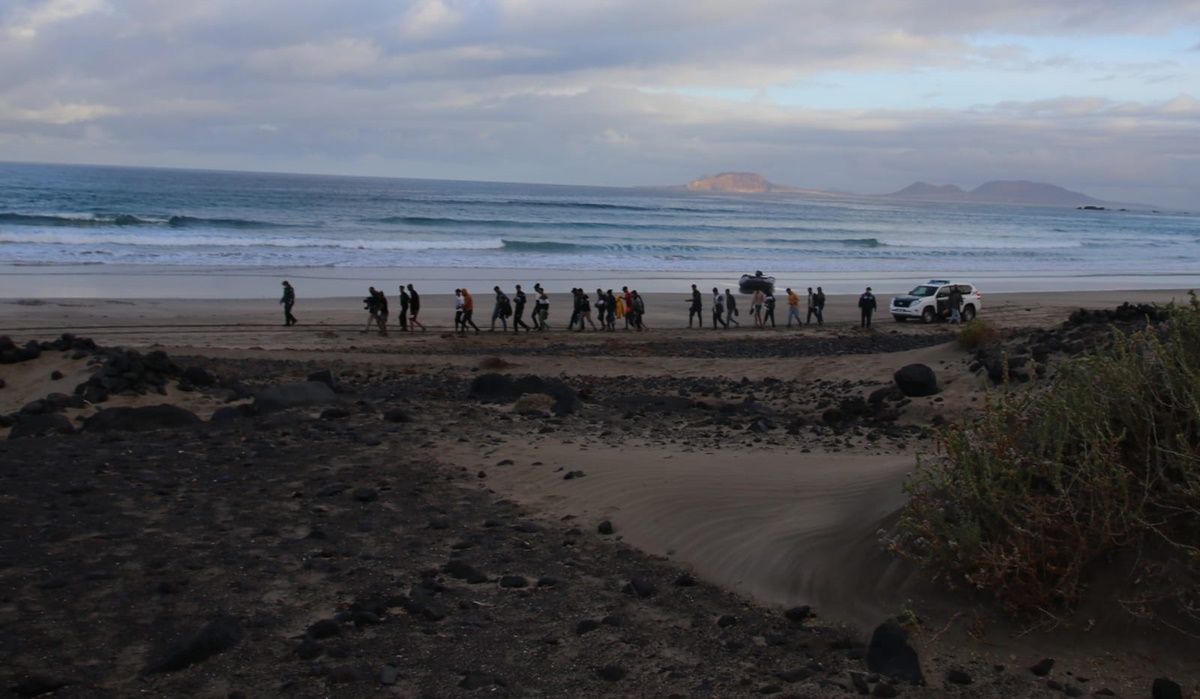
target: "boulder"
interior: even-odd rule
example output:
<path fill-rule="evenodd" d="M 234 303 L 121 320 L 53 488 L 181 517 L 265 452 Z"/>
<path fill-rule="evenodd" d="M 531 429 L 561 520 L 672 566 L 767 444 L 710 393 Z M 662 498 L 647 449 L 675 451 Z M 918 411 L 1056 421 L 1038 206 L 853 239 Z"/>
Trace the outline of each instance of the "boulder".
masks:
<path fill-rule="evenodd" d="M 124 431 L 139 432 L 186 427 L 201 423 L 200 419 L 188 410 L 170 404 L 152 405 L 154 406 L 108 408 L 97 413 L 86 420 L 83 426 L 83 431 L 92 432 Z"/>
<path fill-rule="evenodd" d="M 191 366 L 185 369 L 182 373 L 180 379 L 196 387 L 208 387 L 216 385 L 217 381 L 214 376 L 202 367 Z"/>
<path fill-rule="evenodd" d="M 46 414 L 19 414 L 14 417 L 14 423 L 9 434 L 9 439 L 14 439 L 52 435 L 66 435 L 73 434 L 75 430 L 71 422 L 66 416 L 56 413 Z"/>
<path fill-rule="evenodd" d="M 482 402 L 501 403 L 513 402 L 525 394 L 544 394 L 554 399 L 551 411 L 556 415 L 561 416 L 573 413 L 580 409 L 581 402 L 576 392 L 559 379 L 534 376 L 526 376 L 515 379 L 509 376 L 496 373 L 479 375 L 472 381 L 469 391 L 472 397 Z"/>
<path fill-rule="evenodd" d="M 178 671 L 226 651 L 237 645 L 242 640 L 242 629 L 237 619 L 231 616 L 222 614 L 212 620 L 194 634 L 179 641 L 166 651 L 161 660 L 148 665 L 142 671 L 145 675 Z"/>
<path fill-rule="evenodd" d="M 936 375 L 931 368 L 923 364 L 910 364 L 896 371 L 893 377 L 897 386 L 904 395 L 910 397 L 920 397 L 933 395 L 939 392 Z"/>
<path fill-rule="evenodd" d="M 908 642 L 908 634 L 895 620 L 888 620 L 875 629 L 869 643 L 866 656 L 867 667 L 870 671 L 885 675 L 895 680 L 905 681 L 920 685 L 924 685 L 924 678 L 920 666 L 918 655 Z"/>
<path fill-rule="evenodd" d="M 314 381 L 304 381 L 272 386 L 262 390 L 255 397 L 254 406 L 258 413 L 263 414 L 301 407 L 327 404 L 335 401 L 337 397 L 332 388 L 326 383 Z"/>
<path fill-rule="evenodd" d="M 308 375 L 307 381 L 312 382 L 324 383 L 332 389 L 336 390 L 337 386 L 335 377 L 329 369 L 319 370 Z"/>

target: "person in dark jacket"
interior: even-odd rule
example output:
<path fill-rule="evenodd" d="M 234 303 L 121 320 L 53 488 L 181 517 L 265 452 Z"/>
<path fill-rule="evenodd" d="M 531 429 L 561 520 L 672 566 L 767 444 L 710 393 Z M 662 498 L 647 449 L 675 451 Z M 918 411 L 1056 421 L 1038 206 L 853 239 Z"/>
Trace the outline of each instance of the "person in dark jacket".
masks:
<path fill-rule="evenodd" d="M 696 284 L 692 284 L 691 287 L 692 290 L 689 311 L 689 328 L 693 328 L 693 317 L 695 317 L 699 328 L 703 328 L 702 303 L 702 298 Z"/>
<path fill-rule="evenodd" d="M 825 305 L 826 298 L 824 293 L 822 287 L 818 286 L 814 299 L 816 304 L 816 313 L 817 321 L 819 326 L 823 326 L 823 312 Z"/>
<path fill-rule="evenodd" d="M 772 292 L 771 294 L 766 294 L 764 301 L 764 312 L 763 327 L 765 328 L 768 321 L 773 329 L 776 327 L 775 318 L 775 310 L 776 300 Z"/>
<path fill-rule="evenodd" d="M 410 298 L 403 284 L 399 286 L 399 309 L 398 319 L 401 331 L 409 331 L 408 316 L 410 302 Z"/>
<path fill-rule="evenodd" d="M 963 298 L 958 286 L 952 286 L 948 299 L 951 322 L 955 324 L 961 324 L 961 311 L 963 303 Z"/>
<path fill-rule="evenodd" d="M 522 319 L 527 301 L 527 297 L 520 284 L 515 285 L 515 293 L 513 299 L 513 325 L 514 333 L 519 333 L 519 329 L 524 327 L 528 333 L 531 329 Z M 536 318 L 532 318 L 536 325 Z"/>
<path fill-rule="evenodd" d="M 507 329 L 507 319 L 511 312 L 511 301 L 498 285 L 494 287 L 495 299 L 493 312 L 491 320 L 490 332 L 495 332 L 495 322 L 498 320 L 502 323 L 502 328 L 506 333 Z"/>
<path fill-rule="evenodd" d="M 632 290 L 631 294 L 633 301 L 634 318 L 633 322 L 637 331 L 643 331 L 645 327 L 643 319 L 645 312 L 645 304 L 644 300 L 636 290 Z"/>
<path fill-rule="evenodd" d="M 605 324 L 610 331 L 615 331 L 616 317 L 616 308 L 617 306 L 616 297 L 612 289 L 609 289 L 605 295 L 606 300 L 605 313 Z"/>
<path fill-rule="evenodd" d="M 295 294 L 294 289 L 287 280 L 282 281 L 283 291 L 282 297 L 279 303 L 284 306 L 285 318 L 285 327 L 293 325 L 297 322 L 291 311 L 295 303 Z"/>
<path fill-rule="evenodd" d="M 730 323 L 740 327 L 740 323 L 734 318 L 739 315 L 735 298 L 729 289 L 725 289 L 726 328 Z"/>
<path fill-rule="evenodd" d="M 409 320 L 410 326 L 414 328 L 419 327 L 423 332 L 427 329 L 419 322 L 418 317 L 420 310 L 420 296 L 411 283 L 407 285 L 408 294 L 410 298 L 409 312 L 410 314 Z"/>
<path fill-rule="evenodd" d="M 858 305 L 861 312 L 861 327 L 869 328 L 871 324 L 871 318 L 874 312 L 877 308 L 877 302 L 871 288 L 867 287 L 865 292 L 859 298 Z"/>

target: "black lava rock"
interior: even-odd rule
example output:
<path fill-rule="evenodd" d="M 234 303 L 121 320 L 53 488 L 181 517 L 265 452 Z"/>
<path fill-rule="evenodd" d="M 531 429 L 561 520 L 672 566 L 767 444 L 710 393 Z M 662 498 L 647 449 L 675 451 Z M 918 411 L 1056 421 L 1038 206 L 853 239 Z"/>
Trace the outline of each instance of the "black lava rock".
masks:
<path fill-rule="evenodd" d="M 1177 683 L 1167 678 L 1160 677 L 1154 680 L 1152 686 L 1152 699 L 1183 699 L 1182 687 Z"/>
<path fill-rule="evenodd" d="M 194 634 L 176 643 L 163 655 L 162 659 L 147 666 L 143 671 L 145 675 L 178 671 L 231 649 L 241 641 L 243 634 L 239 621 L 234 617 L 222 614 L 216 617 Z"/>
<path fill-rule="evenodd" d="M 82 429 L 87 432 L 101 432 L 120 431 L 143 432 L 161 429 L 174 429 L 198 424 L 202 421 L 193 413 L 177 406 L 165 404 L 150 406 L 108 408 L 97 413 L 86 420 Z"/>
<path fill-rule="evenodd" d="M 924 678 L 920 668 L 918 655 L 908 642 L 908 634 L 895 620 L 889 620 L 875 629 L 869 642 L 866 659 L 868 669 L 895 679 L 916 684 L 924 684 Z"/>
<path fill-rule="evenodd" d="M 936 375 L 931 368 L 923 364 L 910 364 L 896 371 L 893 376 L 897 386 L 906 396 L 911 397 L 931 396 L 939 392 Z"/>

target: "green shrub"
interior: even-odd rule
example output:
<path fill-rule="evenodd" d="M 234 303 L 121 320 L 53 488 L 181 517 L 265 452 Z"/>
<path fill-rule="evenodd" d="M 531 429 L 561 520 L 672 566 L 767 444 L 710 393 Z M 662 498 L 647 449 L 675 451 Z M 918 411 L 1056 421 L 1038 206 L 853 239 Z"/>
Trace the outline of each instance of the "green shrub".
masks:
<path fill-rule="evenodd" d="M 1012 611 L 1025 611 L 1070 605 L 1077 601 L 1090 566 L 1112 553 L 1144 547 L 1166 552 L 1168 562 L 1185 576 L 1174 580 L 1183 609 L 1195 602 L 1200 593 L 1195 581 L 1200 578 L 1200 304 L 1193 293 L 1188 304 L 1171 308 L 1168 322 L 1126 335 L 1118 333 L 1110 346 L 1062 363 L 1053 379 L 1026 391 L 991 394 L 979 419 L 942 430 L 936 457 L 921 462 L 906 486 L 910 498 L 891 543 L 895 550 L 919 561 L 952 586 L 967 586 L 990 595 Z"/>
<path fill-rule="evenodd" d="M 975 318 L 962 326 L 958 333 L 957 340 L 959 345 L 964 349 L 972 351 L 994 344 L 999 338 L 999 332 L 992 324 L 985 320 L 979 318 Z"/>

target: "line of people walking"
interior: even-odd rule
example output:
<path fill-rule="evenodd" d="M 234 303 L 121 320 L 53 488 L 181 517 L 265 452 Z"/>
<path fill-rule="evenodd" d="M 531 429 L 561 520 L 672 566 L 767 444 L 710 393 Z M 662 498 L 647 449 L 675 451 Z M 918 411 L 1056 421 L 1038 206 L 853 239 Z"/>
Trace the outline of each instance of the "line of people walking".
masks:
<path fill-rule="evenodd" d="M 647 331 L 645 299 L 636 291 L 623 286 L 620 293 L 597 288 L 594 297 L 579 287 L 571 289 L 572 307 L 566 330 L 581 332 L 590 327 L 594 331 L 615 331 L 619 320 L 626 330 Z M 511 298 L 498 285 L 493 287 L 494 301 L 489 331 L 495 332 L 497 322 L 506 333 L 511 323 L 513 333 L 549 330 L 550 298 L 539 282 L 533 285 L 533 304 L 527 324 L 524 319 L 530 298 L 518 283 Z M 826 296 L 821 286 L 807 288 L 806 317 L 801 316 L 801 296 L 791 288 L 785 288 L 788 309 L 786 327 L 811 325 L 814 319 L 819 327 L 823 325 Z M 711 302 L 711 328 L 741 327 L 737 298 L 730 289 L 713 288 Z M 399 313 L 397 317 L 400 331 L 427 330 L 420 320 L 421 297 L 411 283 L 398 286 Z M 385 293 L 371 286 L 363 305 L 368 312 L 367 332 L 374 326 L 382 336 L 388 335 L 389 305 Z M 470 329 L 477 333 L 482 332 L 474 320 L 475 300 L 467 288 L 455 288 L 454 323 L 455 333 L 464 334 Z M 776 299 L 772 293 L 756 290 L 751 297 L 750 309 L 755 328 L 776 328 Z M 703 328 L 703 297 L 696 284 L 692 284 L 689 298 L 688 327 Z M 868 286 L 858 300 L 862 327 L 869 327 L 878 303 Z M 285 327 L 294 325 L 298 322 L 292 312 L 296 299 L 294 287 L 285 279 L 280 304 L 284 305 Z"/>

